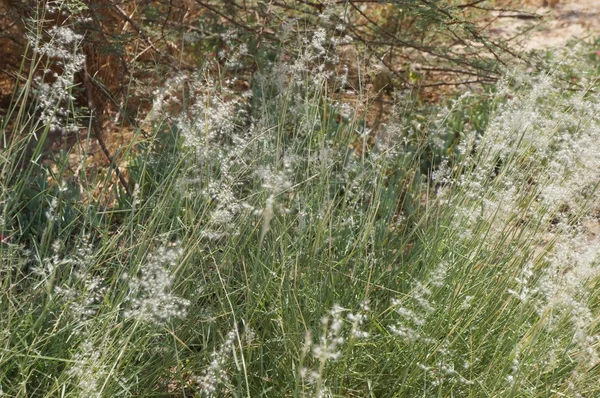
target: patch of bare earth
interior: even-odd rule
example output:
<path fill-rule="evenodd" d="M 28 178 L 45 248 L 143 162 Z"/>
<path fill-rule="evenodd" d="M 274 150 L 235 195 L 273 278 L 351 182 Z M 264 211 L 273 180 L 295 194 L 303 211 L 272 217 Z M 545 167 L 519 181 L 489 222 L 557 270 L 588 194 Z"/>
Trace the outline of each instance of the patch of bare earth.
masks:
<path fill-rule="evenodd" d="M 487 31 L 492 38 L 505 39 L 517 48 L 525 51 L 556 48 L 566 45 L 570 40 L 590 40 L 600 35 L 600 0 L 539 0 L 526 3 L 524 8 L 532 14 L 508 9 L 493 12 L 493 19 Z"/>

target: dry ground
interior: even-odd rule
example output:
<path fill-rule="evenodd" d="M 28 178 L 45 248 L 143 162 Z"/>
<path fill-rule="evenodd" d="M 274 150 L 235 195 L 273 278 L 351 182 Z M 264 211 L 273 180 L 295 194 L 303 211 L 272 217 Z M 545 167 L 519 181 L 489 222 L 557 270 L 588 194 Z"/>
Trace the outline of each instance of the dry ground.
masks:
<path fill-rule="evenodd" d="M 511 39 L 512 44 L 526 51 L 531 50 L 554 48 L 564 46 L 568 41 L 578 39 L 590 40 L 600 35 L 600 0 L 561 0 L 552 6 L 544 6 L 548 1 L 539 0 L 530 2 L 528 6 L 531 11 L 541 18 L 539 19 L 531 19 L 523 18 L 522 14 L 513 11 L 495 12 L 496 18 L 489 27 L 489 32 L 492 37 Z"/>

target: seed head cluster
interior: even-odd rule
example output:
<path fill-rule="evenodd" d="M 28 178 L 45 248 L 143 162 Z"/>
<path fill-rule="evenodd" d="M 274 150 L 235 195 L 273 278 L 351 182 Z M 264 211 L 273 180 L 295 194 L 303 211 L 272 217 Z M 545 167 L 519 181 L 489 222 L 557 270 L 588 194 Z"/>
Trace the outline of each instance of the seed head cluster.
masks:
<path fill-rule="evenodd" d="M 179 262 L 181 251 L 174 248 L 161 247 L 154 253 L 148 254 L 145 262 L 140 266 L 138 275 L 126 276 L 129 288 L 128 302 L 130 307 L 123 313 L 128 318 L 133 318 L 159 325 L 178 318 L 185 318 L 189 301 L 172 293 L 173 273 Z"/>

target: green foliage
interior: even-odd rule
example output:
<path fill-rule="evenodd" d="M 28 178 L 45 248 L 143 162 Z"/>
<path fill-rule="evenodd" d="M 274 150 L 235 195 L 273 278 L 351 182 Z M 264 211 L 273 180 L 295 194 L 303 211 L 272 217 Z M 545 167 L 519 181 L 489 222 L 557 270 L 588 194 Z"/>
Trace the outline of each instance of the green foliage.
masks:
<path fill-rule="evenodd" d="M 55 155 L 46 152 L 44 139 L 14 135 L 0 156 L 0 235 L 11 237 L 0 242 L 0 387 L 7 396 L 392 396 L 497 396 L 598 395 L 598 245 L 589 237 L 586 216 L 596 208 L 600 168 L 597 158 L 600 126 L 594 117 L 600 100 L 594 91 L 565 92 L 563 72 L 584 76 L 598 66 L 561 57 L 547 59 L 549 73 L 514 72 L 491 91 L 465 95 L 435 106 L 398 93 L 394 117 L 375 135 L 369 132 L 364 120 L 338 98 L 335 78 L 328 73 L 331 37 L 319 31 L 266 55 L 252 80 L 252 100 L 235 91 L 227 73 L 212 75 L 214 63 L 199 72 L 173 78 L 156 92 L 146 134 L 124 155 L 132 195 L 114 182 L 116 169 L 96 170 L 84 161 L 75 173 L 67 148 Z M 455 21 L 443 13 L 457 10 L 438 2 L 426 2 L 421 15 L 414 3 L 395 3 L 413 17 L 427 14 L 431 25 Z M 217 63 L 220 67 L 240 60 L 243 35 L 228 43 L 234 51 Z M 58 109 L 33 131 L 49 131 L 52 123 L 60 124 Z M 159 10 L 146 9 L 146 17 L 155 18 Z M 238 8 L 231 16 L 248 16 Z M 576 53 L 590 55 L 589 46 Z"/>

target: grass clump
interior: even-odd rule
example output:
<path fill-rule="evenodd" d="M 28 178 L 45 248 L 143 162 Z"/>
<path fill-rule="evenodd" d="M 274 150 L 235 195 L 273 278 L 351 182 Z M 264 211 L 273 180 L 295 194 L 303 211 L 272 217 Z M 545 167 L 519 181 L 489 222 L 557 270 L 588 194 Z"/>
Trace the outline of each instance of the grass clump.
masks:
<path fill-rule="evenodd" d="M 131 197 L 106 175 L 83 166 L 69 174 L 68 154 L 52 159 L 38 128 L 28 128 L 29 107 L 15 124 L 4 123 L 5 139 L 1 160 L 1 217 L 0 385 L 5 396 L 532 396 L 593 396 L 598 394 L 598 243 L 592 235 L 600 175 L 596 153 L 600 132 L 596 115 L 600 103 L 593 78 L 579 80 L 581 90 L 565 91 L 560 68 L 566 63 L 585 78 L 588 67 L 557 53 L 558 63 L 543 73 L 513 72 L 480 102 L 464 95 L 446 109 L 441 108 L 409 118 L 410 97 L 398 95 L 398 114 L 377 136 L 369 133 L 356 115 L 337 116 L 345 110 L 334 94 L 335 79 L 319 63 L 327 49 L 317 34 L 297 59 L 279 59 L 254 78 L 252 99 L 238 96 L 223 80 L 200 72 L 175 79 L 158 94 L 147 122 L 154 132 L 130 154 L 127 173 L 133 184 Z M 60 128 L 71 113 L 57 112 L 41 119 L 40 129 Z M 185 93 L 184 109 L 173 115 L 174 94 Z M 590 48 L 580 47 L 569 54 L 586 55 Z M 72 114 L 78 111 L 72 98 Z"/>

